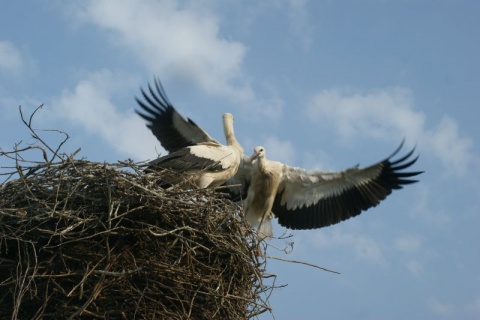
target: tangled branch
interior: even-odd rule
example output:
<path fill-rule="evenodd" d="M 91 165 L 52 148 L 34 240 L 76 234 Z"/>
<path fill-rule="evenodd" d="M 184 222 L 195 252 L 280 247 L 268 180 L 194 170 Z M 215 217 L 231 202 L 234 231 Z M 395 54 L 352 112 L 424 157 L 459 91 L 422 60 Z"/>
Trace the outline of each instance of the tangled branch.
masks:
<path fill-rule="evenodd" d="M 32 120 L 40 105 L 27 120 L 20 109 L 21 119 L 37 143 L 25 147 L 18 143 L 11 152 L 0 149 L 0 157 L 12 163 L 0 175 L 5 177 L 0 184 L 0 306 L 0 319 L 77 319 L 81 318 L 114 319 L 241 319 L 253 318 L 271 309 L 268 301 L 276 285 L 276 275 L 266 273 L 266 260 L 259 260 L 257 256 L 258 241 L 255 234 L 244 218 L 240 207 L 219 193 L 204 189 L 161 188 L 162 175 L 170 173 L 145 173 L 143 165 L 128 161 L 113 163 L 93 162 L 75 158 L 79 150 L 69 155 L 60 153 L 60 149 L 69 138 L 68 134 L 58 130 L 41 130 L 56 132 L 64 137 L 57 148 L 51 148 L 32 126 Z M 31 150 L 41 150 L 43 161 L 31 161 L 25 153 Z M 330 271 L 307 263 L 267 256 L 271 259 L 303 264 Z"/>
<path fill-rule="evenodd" d="M 0 317 L 39 319 L 43 317 L 73 319 L 84 314 L 103 319 L 124 318 L 246 318 L 270 309 L 262 297 L 268 289 L 262 283 L 263 272 L 255 254 L 255 236 L 240 214 L 239 207 L 210 190 L 182 190 L 173 188 L 166 191 L 158 187 L 159 174 L 139 174 L 141 168 L 132 163 L 109 164 L 69 159 L 60 163 L 44 165 L 32 175 L 27 176 L 20 173 L 20 178 L 6 183 L 0 190 L 0 270 L 1 304 Z"/>
<path fill-rule="evenodd" d="M 74 319 L 85 317 L 104 319 L 180 319 L 224 318 L 231 319 L 250 318 L 269 310 L 267 298 L 273 287 L 264 284 L 264 264 L 256 259 L 256 237 L 243 218 L 237 205 L 211 190 L 183 190 L 175 187 L 165 190 L 159 187 L 162 174 L 144 174 L 142 165 L 131 162 L 103 163 L 75 159 L 75 155 L 60 154 L 60 149 L 68 138 L 68 134 L 54 130 L 65 137 L 57 148 L 51 148 L 32 126 L 32 119 L 40 105 L 27 120 L 20 109 L 21 118 L 37 143 L 25 147 L 18 143 L 12 151 L 0 151 L 0 157 L 12 162 L 0 186 L 0 312 L 0 318 L 19 319 L 36 319 L 51 318 Z M 31 150 L 41 150 L 43 161 L 30 161 L 25 153 Z"/>

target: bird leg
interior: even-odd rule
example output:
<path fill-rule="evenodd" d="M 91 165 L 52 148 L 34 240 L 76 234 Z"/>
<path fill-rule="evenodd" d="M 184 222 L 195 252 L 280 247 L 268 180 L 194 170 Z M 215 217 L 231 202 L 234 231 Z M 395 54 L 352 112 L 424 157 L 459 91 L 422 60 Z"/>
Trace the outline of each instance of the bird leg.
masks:
<path fill-rule="evenodd" d="M 269 239 L 273 236 L 271 221 L 273 217 L 273 213 L 269 212 L 265 212 L 263 215 L 257 228 L 257 236 L 260 240 Z"/>
<path fill-rule="evenodd" d="M 257 250 L 256 255 L 257 259 L 258 258 L 260 257 L 265 258 L 265 252 L 262 251 L 261 245 L 259 242 L 257 245 L 256 252 Z"/>

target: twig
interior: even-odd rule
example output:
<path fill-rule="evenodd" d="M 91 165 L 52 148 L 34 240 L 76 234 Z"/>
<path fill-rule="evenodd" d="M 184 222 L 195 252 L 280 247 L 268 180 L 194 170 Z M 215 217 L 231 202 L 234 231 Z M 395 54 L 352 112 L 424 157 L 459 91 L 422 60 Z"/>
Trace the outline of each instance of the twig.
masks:
<path fill-rule="evenodd" d="M 336 271 L 325 268 L 317 265 L 306 262 L 295 260 L 288 259 L 272 256 L 266 255 L 265 257 L 269 259 L 272 259 L 286 262 L 293 263 L 301 264 L 316 268 L 321 270 L 337 274 L 341 274 L 341 273 Z"/>
<path fill-rule="evenodd" d="M 33 129 L 32 124 L 33 118 L 36 113 L 39 109 L 43 108 L 43 104 L 42 104 L 34 110 L 30 116 L 28 122 L 25 119 L 22 110 L 21 106 L 19 106 L 19 111 L 21 118 L 22 122 L 27 126 L 31 133 L 33 138 L 39 141 L 49 150 L 53 153 L 52 157 L 49 161 L 45 150 L 44 153 L 44 158 L 46 162 L 52 162 L 56 157 L 63 161 L 63 158 L 58 155 L 58 152 L 64 144 L 69 138 L 69 135 L 65 132 L 58 130 L 41 130 L 44 131 L 48 131 L 57 132 L 65 135 L 64 139 L 58 146 L 54 151 L 37 133 L 35 129 Z"/>

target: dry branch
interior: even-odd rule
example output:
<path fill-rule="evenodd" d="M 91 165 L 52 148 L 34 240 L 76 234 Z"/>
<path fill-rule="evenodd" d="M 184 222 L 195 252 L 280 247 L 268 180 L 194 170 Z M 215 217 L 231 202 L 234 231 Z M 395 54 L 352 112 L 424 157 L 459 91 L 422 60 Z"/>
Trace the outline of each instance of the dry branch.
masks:
<path fill-rule="evenodd" d="M 0 319 L 248 319 L 270 310 L 268 300 L 276 285 L 276 275 L 265 273 L 266 261 L 257 259 L 257 238 L 237 205 L 213 190 L 184 190 L 174 187 L 161 189 L 162 173 L 144 173 L 143 166 L 130 161 L 114 163 L 98 163 L 75 158 L 80 149 L 71 154 L 60 153 L 61 148 L 69 138 L 68 134 L 59 130 L 39 130 L 32 127 L 33 116 L 41 107 L 36 108 L 27 120 L 20 109 L 20 116 L 36 143 L 23 146 L 21 142 L 16 144 L 11 152 L 0 149 L 0 160 L 10 164 L 0 166 Z M 53 149 L 38 133 L 46 131 L 60 134 L 63 140 Z M 43 160 L 29 160 L 30 150 L 40 150 Z M 303 264 L 332 272 L 328 269 L 302 262 L 267 256 L 271 259 Z"/>
<path fill-rule="evenodd" d="M 31 167 L 17 166 L 18 178 L 2 183 L 0 190 L 0 319 L 74 319 L 87 318 L 112 319 L 246 319 L 270 309 L 265 299 L 272 288 L 261 284 L 263 275 L 262 264 L 257 261 L 255 237 L 235 204 L 210 190 L 184 190 L 173 188 L 166 190 L 158 187 L 161 175 L 142 173 L 142 168 L 132 163 L 98 163 L 64 157 L 60 162 L 37 164 Z"/>

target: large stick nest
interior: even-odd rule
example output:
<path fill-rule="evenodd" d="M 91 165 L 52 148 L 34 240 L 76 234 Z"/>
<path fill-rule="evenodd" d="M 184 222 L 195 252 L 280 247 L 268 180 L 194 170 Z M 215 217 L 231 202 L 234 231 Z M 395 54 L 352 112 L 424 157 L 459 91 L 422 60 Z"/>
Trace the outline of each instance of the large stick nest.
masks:
<path fill-rule="evenodd" d="M 49 161 L 26 168 L 16 162 L 17 177 L 0 184 L 0 306 L 0 319 L 73 319 L 88 318 L 111 319 L 244 319 L 257 315 L 269 309 L 265 300 L 272 288 L 262 285 L 262 265 L 255 256 L 257 243 L 250 227 L 244 220 L 239 207 L 211 190 L 183 190 L 176 188 L 164 190 L 157 185 L 161 174 L 143 174 L 142 168 L 132 163 L 99 163 L 62 157 L 60 162 Z"/>

